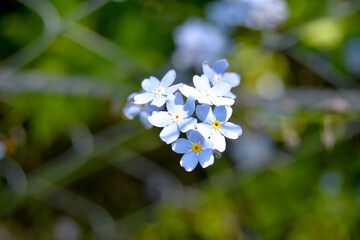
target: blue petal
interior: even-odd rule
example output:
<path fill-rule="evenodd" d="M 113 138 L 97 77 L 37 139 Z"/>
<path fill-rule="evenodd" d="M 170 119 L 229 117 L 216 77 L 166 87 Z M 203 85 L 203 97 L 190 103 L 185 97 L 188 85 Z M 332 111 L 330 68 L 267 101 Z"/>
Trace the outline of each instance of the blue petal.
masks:
<path fill-rule="evenodd" d="M 193 114 L 195 110 L 195 99 L 191 96 L 189 96 L 189 97 L 182 109 L 183 111 L 184 116 L 188 117 L 189 116 L 193 115 Z"/>
<path fill-rule="evenodd" d="M 183 98 L 182 94 L 181 93 L 177 93 L 174 95 L 169 96 L 166 102 L 166 105 L 168 112 L 173 113 L 173 114 L 178 113 L 182 111 L 184 105 Z"/>
<path fill-rule="evenodd" d="M 214 109 L 214 113 L 216 120 L 217 120 L 221 123 L 227 122 L 230 117 L 231 117 L 232 113 L 233 112 L 231 107 L 222 105 L 223 106 L 216 106 Z"/>
<path fill-rule="evenodd" d="M 138 96 L 138 93 L 132 93 L 127 99 L 128 101 L 133 102 L 134 102 L 134 98 L 137 94 Z"/>
<path fill-rule="evenodd" d="M 144 90 L 148 92 L 155 92 L 158 87 L 159 87 L 160 83 L 158 79 L 154 77 L 151 76 L 149 79 L 146 79 L 142 81 L 141 85 Z"/>
<path fill-rule="evenodd" d="M 189 117 L 187 118 L 185 118 L 179 121 L 178 124 L 179 127 L 181 132 L 185 132 L 184 133 L 192 129 L 195 129 L 196 127 L 197 120 L 195 118 Z"/>
<path fill-rule="evenodd" d="M 155 97 L 151 103 L 151 104 L 155 106 L 160 107 L 164 105 L 167 99 L 167 97 L 163 95 L 159 95 L 155 96 Z"/>
<path fill-rule="evenodd" d="M 215 84 L 210 91 L 211 94 L 215 96 L 223 96 L 228 93 L 231 89 L 231 85 L 227 84 L 229 83 L 222 82 L 218 82 L 220 83 Z"/>
<path fill-rule="evenodd" d="M 223 74 L 228 67 L 229 65 L 226 59 L 221 59 L 217 61 L 216 61 L 213 66 L 214 71 L 218 74 Z"/>
<path fill-rule="evenodd" d="M 196 115 L 201 121 L 211 123 L 214 121 L 215 121 L 215 119 L 210 105 L 206 104 L 201 104 L 196 107 Z"/>
<path fill-rule="evenodd" d="M 209 78 L 207 79 L 211 79 L 210 80 L 214 78 L 214 70 L 210 67 L 206 61 L 202 63 L 204 64 L 202 65 L 204 74 Z"/>
<path fill-rule="evenodd" d="M 198 123 L 196 126 L 198 131 L 206 138 L 210 137 L 213 131 L 214 130 L 215 130 L 211 124 L 207 123 Z"/>
<path fill-rule="evenodd" d="M 181 159 L 180 164 L 185 170 L 189 172 L 193 170 L 196 166 L 198 162 L 198 158 L 196 154 L 197 153 L 191 152 L 184 154 L 182 158 Z"/>
<path fill-rule="evenodd" d="M 222 81 L 223 81 L 230 84 L 233 87 L 235 87 L 239 85 L 240 84 L 240 80 L 241 78 L 239 74 L 235 73 L 224 73 L 223 78 L 222 76 Z"/>
<path fill-rule="evenodd" d="M 161 87 L 166 88 L 172 84 L 175 80 L 176 76 L 176 74 L 175 70 L 171 70 L 167 72 L 162 79 L 160 85 Z"/>
<path fill-rule="evenodd" d="M 163 129 L 160 133 L 160 138 L 165 142 L 168 144 L 172 143 L 173 142 L 178 139 L 179 135 L 180 135 L 180 131 L 178 127 L 177 123 L 172 123 L 163 128 Z"/>
<path fill-rule="evenodd" d="M 209 80 L 206 76 L 207 75 L 203 75 L 200 77 L 196 75 L 193 78 L 193 82 L 195 87 L 202 92 L 209 91 L 211 88 Z"/>
<path fill-rule="evenodd" d="M 148 111 L 144 110 L 140 112 L 139 118 L 143 126 L 148 129 L 152 128 L 153 125 L 149 122 L 148 117 L 149 117 L 151 113 Z"/>
<path fill-rule="evenodd" d="M 237 139 L 241 134 L 242 136 L 242 128 L 240 126 L 230 122 L 227 122 L 221 126 L 220 130 L 224 135 L 226 137 L 232 139 Z"/>
<path fill-rule="evenodd" d="M 164 127 L 168 125 L 172 122 L 172 118 L 170 114 L 168 112 L 164 111 L 156 112 L 154 111 L 152 114 L 148 119 L 151 124 L 157 127 Z"/>
<path fill-rule="evenodd" d="M 177 153 L 182 154 L 186 153 L 190 151 L 191 151 L 192 145 L 187 139 L 183 138 L 179 138 L 173 143 L 172 144 L 172 150 Z"/>
<path fill-rule="evenodd" d="M 183 85 L 183 83 L 179 83 L 179 84 L 174 85 L 167 88 L 166 87 L 165 94 L 165 95 L 169 95 L 174 93 L 176 91 L 180 89 Z"/>
<path fill-rule="evenodd" d="M 210 150 L 203 150 L 205 151 L 200 151 L 198 158 L 200 163 L 203 168 L 205 168 L 211 165 L 213 165 L 214 161 L 214 157 L 212 151 Z"/>
<path fill-rule="evenodd" d="M 124 106 L 123 113 L 126 118 L 131 120 L 135 118 L 134 117 L 138 116 L 141 110 L 141 105 L 133 104 L 129 105 L 125 107 Z"/>
<path fill-rule="evenodd" d="M 143 92 L 145 93 L 141 93 L 135 96 L 134 97 L 134 103 L 137 104 L 143 104 L 147 103 L 152 100 L 154 99 L 155 95 L 155 93 Z"/>
<path fill-rule="evenodd" d="M 202 146 L 202 149 L 206 150 L 206 149 L 210 150 L 214 150 L 215 149 L 214 144 L 210 139 L 206 138 L 205 139 L 205 140 Z"/>
<path fill-rule="evenodd" d="M 223 136 L 219 130 L 217 130 L 211 135 L 210 139 L 214 144 L 215 149 L 216 149 L 221 152 L 225 151 L 226 147 L 225 137 Z"/>
<path fill-rule="evenodd" d="M 188 130 L 190 131 L 186 132 L 186 135 L 188 139 L 191 143 L 199 143 L 201 145 L 203 144 L 205 139 L 204 138 L 198 131 L 194 130 Z"/>

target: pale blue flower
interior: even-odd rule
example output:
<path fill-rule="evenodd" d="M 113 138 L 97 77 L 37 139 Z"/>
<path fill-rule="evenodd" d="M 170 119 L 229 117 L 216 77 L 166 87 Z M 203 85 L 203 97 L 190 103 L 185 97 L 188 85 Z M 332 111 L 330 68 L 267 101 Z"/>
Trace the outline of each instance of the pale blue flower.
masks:
<path fill-rule="evenodd" d="M 205 60 L 212 61 L 220 57 L 228 50 L 229 46 L 228 40 L 224 34 L 215 26 L 200 19 L 191 18 L 175 29 L 173 35 L 176 48 L 175 52 L 173 54 L 172 59 L 175 66 L 179 68 L 186 69 L 192 67 L 201 68 L 201 63 Z"/>
<path fill-rule="evenodd" d="M 213 164 L 214 162 L 214 156 L 212 151 L 214 148 L 213 143 L 207 139 L 204 138 L 197 130 L 191 130 L 186 133 L 187 139 L 183 138 L 180 138 L 173 143 L 172 146 L 173 151 L 180 154 L 184 154 L 181 159 L 180 164 L 185 170 L 189 172 L 193 170 L 199 162 L 202 167 L 205 168 Z"/>
<path fill-rule="evenodd" d="M 148 121 L 148 117 L 152 114 L 153 111 L 158 111 L 162 108 L 154 106 L 149 103 L 145 104 L 135 104 L 134 101 L 134 97 L 139 94 L 137 93 L 133 93 L 128 97 L 128 101 L 131 102 L 126 106 L 125 106 L 123 110 L 123 114 L 126 118 L 131 120 L 138 116 L 140 120 L 144 127 L 148 129 L 152 128 L 153 125 Z"/>
<path fill-rule="evenodd" d="M 275 28 L 285 21 L 288 16 L 288 8 L 286 2 L 283 0 L 228 0 L 226 1 L 214 2 L 208 5 L 207 10 L 207 17 L 218 24 L 224 26 L 242 26 L 257 30 L 270 28 L 271 29 Z"/>
<path fill-rule="evenodd" d="M 188 86 L 184 84 L 180 90 L 183 95 L 187 97 L 191 96 L 196 99 L 200 103 L 204 103 L 217 106 L 224 105 L 233 105 L 235 100 L 228 97 L 224 97 L 230 92 L 231 86 L 227 83 L 221 82 L 211 87 L 208 77 L 205 75 L 200 76 L 195 75 L 193 78 L 193 81 L 195 88 Z"/>
<path fill-rule="evenodd" d="M 151 116 L 148 118 L 149 122 L 155 126 L 160 127 L 164 127 L 160 133 L 160 137 L 165 143 L 169 144 L 175 141 L 179 136 L 180 132 L 186 132 L 192 129 L 195 129 L 197 121 L 195 118 L 191 117 L 195 110 L 195 100 L 190 96 L 184 105 L 182 94 L 178 93 L 174 95 L 170 96 L 166 103 L 167 111 L 153 112 Z"/>
<path fill-rule="evenodd" d="M 203 61 L 203 71 L 213 85 L 222 82 L 228 83 L 231 87 L 235 87 L 239 85 L 240 83 L 240 75 L 236 73 L 230 72 L 229 73 L 225 72 L 229 65 L 227 60 L 225 59 L 220 59 L 215 62 L 212 68 L 209 65 L 207 61 Z"/>
<path fill-rule="evenodd" d="M 169 86 L 175 81 L 176 75 L 175 70 L 169 70 L 165 75 L 160 82 L 156 77 L 151 76 L 150 78 L 143 80 L 141 84 L 144 91 L 134 97 L 134 104 L 144 104 L 149 102 L 153 105 L 159 107 L 163 106 L 166 102 L 167 98 L 180 88 L 183 84 L 177 84 L 173 86 Z"/>
<path fill-rule="evenodd" d="M 232 108 L 228 106 L 216 106 L 213 112 L 210 105 L 206 104 L 203 104 L 196 107 L 196 114 L 199 119 L 203 122 L 196 125 L 198 131 L 205 137 L 210 139 L 214 144 L 215 149 L 221 152 L 225 151 L 226 147 L 225 137 L 232 139 L 237 139 L 242 133 L 242 129 L 239 125 L 229 122 L 228 121 L 232 114 Z"/>

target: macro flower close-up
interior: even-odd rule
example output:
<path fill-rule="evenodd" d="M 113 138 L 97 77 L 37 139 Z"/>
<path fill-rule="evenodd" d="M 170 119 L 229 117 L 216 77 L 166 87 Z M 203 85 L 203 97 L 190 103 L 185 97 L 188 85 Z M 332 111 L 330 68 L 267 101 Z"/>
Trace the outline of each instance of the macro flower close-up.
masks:
<path fill-rule="evenodd" d="M 0 240 L 165 240 L 169 239 L 230 240 L 345 240 L 360 239 L 360 123 L 360 0 L 328 0 L 310 1 L 288 0 L 174 0 L 170 1 L 90 0 L 2 0 L 0 8 Z"/>

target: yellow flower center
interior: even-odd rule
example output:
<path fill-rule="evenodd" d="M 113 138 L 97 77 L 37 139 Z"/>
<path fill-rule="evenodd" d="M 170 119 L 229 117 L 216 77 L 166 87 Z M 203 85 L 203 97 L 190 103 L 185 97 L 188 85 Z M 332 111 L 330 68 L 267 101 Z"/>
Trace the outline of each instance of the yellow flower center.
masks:
<path fill-rule="evenodd" d="M 222 80 L 222 75 L 217 75 L 217 73 L 214 77 L 214 81 L 217 82 L 221 82 Z"/>
<path fill-rule="evenodd" d="M 197 153 L 201 151 L 201 145 L 198 143 L 194 143 L 192 146 L 192 148 L 193 152 Z"/>
<path fill-rule="evenodd" d="M 164 89 L 160 87 L 154 92 L 158 95 L 161 94 L 164 92 Z"/>
<path fill-rule="evenodd" d="M 178 122 L 180 120 L 180 116 L 177 114 L 176 113 L 174 117 L 173 115 L 173 120 L 174 122 Z"/>
<path fill-rule="evenodd" d="M 213 128 L 217 130 L 221 127 L 221 125 L 219 121 L 214 121 L 212 124 Z"/>

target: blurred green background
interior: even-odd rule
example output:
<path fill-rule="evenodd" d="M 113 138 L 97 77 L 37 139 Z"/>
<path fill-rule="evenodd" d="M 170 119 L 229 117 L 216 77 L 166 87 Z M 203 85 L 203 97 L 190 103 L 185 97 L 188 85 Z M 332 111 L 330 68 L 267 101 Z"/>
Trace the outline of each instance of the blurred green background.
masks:
<path fill-rule="evenodd" d="M 202 73 L 196 68 L 179 69 L 173 64 L 172 55 L 176 48 L 173 31 L 190 17 L 205 18 L 208 1 L 176 0 L 172 1 L 150 0 L 118 1 L 96 0 L 3 0 L 0 5 L 0 137 L 6 152 L 0 163 L 0 239 L 277 239 L 318 239 L 335 240 L 360 239 L 360 46 L 360 5 L 358 0 L 328 0 L 308 1 L 288 0 L 289 15 L 286 21 L 275 29 L 253 30 L 239 26 L 225 34 L 231 43 L 222 57 L 229 61 L 231 71 L 240 73 L 242 83 L 232 91 L 238 96 L 231 121 L 242 126 L 244 133 L 239 139 L 227 141 L 227 149 L 214 165 L 204 169 L 199 166 L 190 174 L 178 165 L 181 157 L 159 139 L 160 128 L 145 130 L 137 119 L 133 121 L 125 120 L 121 113 L 129 94 L 140 90 L 141 81 L 151 75 L 161 78 L 166 71 L 175 68 L 178 74 L 177 82 L 190 82 L 193 75 Z"/>

